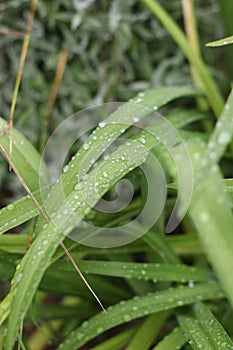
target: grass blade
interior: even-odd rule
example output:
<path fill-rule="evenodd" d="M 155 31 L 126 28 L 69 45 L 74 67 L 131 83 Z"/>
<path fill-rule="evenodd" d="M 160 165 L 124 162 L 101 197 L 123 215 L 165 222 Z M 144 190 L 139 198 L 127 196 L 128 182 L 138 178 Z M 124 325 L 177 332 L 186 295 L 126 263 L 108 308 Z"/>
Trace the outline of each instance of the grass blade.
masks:
<path fill-rule="evenodd" d="M 147 263 L 121 262 L 99 261 L 86 261 L 82 260 L 78 262 L 80 268 L 84 273 L 91 274 L 96 274 L 100 275 L 109 276 L 120 277 L 130 279 L 143 279 L 147 280 L 168 281 L 175 281 L 179 282 L 184 283 L 191 281 L 204 281 L 209 280 L 213 277 L 210 271 L 203 269 L 199 268 L 191 267 L 181 264 L 161 264 Z M 63 271 L 73 271 L 72 267 L 69 263 L 65 261 L 60 262 L 56 263 L 52 266 L 52 269 Z"/>
<path fill-rule="evenodd" d="M 148 350 L 158 335 L 164 323 L 167 319 L 170 313 L 169 311 L 162 311 L 164 312 L 159 312 L 148 317 L 142 324 L 135 335 L 131 340 L 127 347 L 126 346 L 126 350 Z"/>
<path fill-rule="evenodd" d="M 161 22 L 179 46 L 188 60 L 195 68 L 204 89 L 204 91 L 208 99 L 209 103 L 217 118 L 219 115 L 223 107 L 223 100 L 217 87 L 214 81 L 210 75 L 205 65 L 200 57 L 198 56 L 189 43 L 184 34 L 179 27 L 173 20 L 170 16 L 159 3 L 158 1 L 154 0 L 142 0 L 142 2 L 148 6 L 154 14 Z"/>
<path fill-rule="evenodd" d="M 233 90 L 232 90 L 228 98 L 223 110 L 217 123 L 209 139 L 208 145 L 209 153 L 209 157 L 214 160 L 213 161 L 217 162 L 220 160 L 224 153 L 227 146 L 230 142 L 232 138 L 233 132 Z"/>
<path fill-rule="evenodd" d="M 179 328 L 177 327 L 173 329 L 171 333 L 162 339 L 152 350 L 177 350 L 181 349 L 183 345 L 187 342 L 186 338 L 183 333 L 183 331 Z"/>
<path fill-rule="evenodd" d="M 107 309 L 107 313 L 101 312 L 88 321 L 83 323 L 79 328 L 71 333 L 63 343 L 59 345 L 58 350 L 73 350 L 79 348 L 94 337 L 115 326 L 157 312 L 166 310 L 183 305 L 189 304 L 193 302 L 197 299 L 202 300 L 222 297 L 223 295 L 221 291 L 216 283 L 204 283 L 195 286 L 192 288 L 181 286 L 177 288 L 173 288 L 143 296 L 134 298 L 116 305 Z"/>
<path fill-rule="evenodd" d="M 226 37 L 222 39 L 210 42 L 209 42 L 205 45 L 208 47 L 217 47 L 222 46 L 229 45 L 233 43 L 233 36 L 228 36 L 230 37 Z"/>
<path fill-rule="evenodd" d="M 220 350 L 233 349 L 233 343 L 223 328 L 211 312 L 208 307 L 203 304 L 199 302 L 194 305 L 192 312 L 179 315 L 178 318 L 179 322 L 193 349 L 197 350 L 201 349 L 212 350 Z"/>

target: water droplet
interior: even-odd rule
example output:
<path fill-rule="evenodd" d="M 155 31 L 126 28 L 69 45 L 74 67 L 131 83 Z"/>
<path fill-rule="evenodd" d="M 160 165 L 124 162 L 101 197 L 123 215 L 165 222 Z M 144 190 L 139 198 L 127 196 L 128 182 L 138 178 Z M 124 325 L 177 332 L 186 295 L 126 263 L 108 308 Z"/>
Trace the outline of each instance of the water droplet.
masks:
<path fill-rule="evenodd" d="M 21 264 L 18 264 L 16 267 L 16 269 L 17 271 L 21 269 Z"/>
<path fill-rule="evenodd" d="M 219 135 L 218 142 L 220 145 L 226 145 L 231 139 L 231 134 L 228 132 L 223 132 Z"/>
<path fill-rule="evenodd" d="M 104 176 L 102 177 L 106 177 L 104 178 L 108 177 L 108 175 L 106 171 L 104 171 L 102 175 Z"/>
<path fill-rule="evenodd" d="M 76 184 L 74 188 L 74 190 L 78 190 L 76 191 L 81 190 L 83 189 L 83 183 L 80 183 L 80 182 Z"/>
<path fill-rule="evenodd" d="M 126 315 L 125 314 L 123 318 L 125 322 L 129 322 L 131 320 L 131 316 L 127 314 Z"/>
<path fill-rule="evenodd" d="M 102 121 L 99 123 L 99 127 L 102 128 L 104 128 L 106 126 L 106 122 Z"/>
<path fill-rule="evenodd" d="M 153 109 L 154 110 L 158 110 L 158 106 L 154 106 Z"/>
<path fill-rule="evenodd" d="M 89 145 L 88 143 L 87 143 L 83 145 L 83 148 L 84 150 L 88 150 L 90 146 Z"/>
<path fill-rule="evenodd" d="M 18 273 L 20 274 L 17 274 L 16 278 L 15 276 L 16 282 L 18 282 L 22 279 L 23 275 L 23 273 Z"/>
<path fill-rule="evenodd" d="M 191 280 L 190 282 L 189 280 L 188 286 L 191 288 L 195 287 L 194 286 L 194 282 Z"/>
<path fill-rule="evenodd" d="M 63 169 L 64 174 L 65 173 L 69 171 L 69 165 L 66 165 Z"/>
<path fill-rule="evenodd" d="M 90 212 L 91 208 L 89 207 L 87 207 L 84 211 L 85 216 L 86 215 Z"/>
<path fill-rule="evenodd" d="M 7 207 L 7 210 L 11 211 L 14 210 L 14 205 L 13 204 L 9 204 Z"/>
<path fill-rule="evenodd" d="M 202 223 L 207 223 L 209 221 L 209 217 L 208 213 L 204 212 L 202 212 L 201 214 L 200 212 L 199 218 Z"/>
<path fill-rule="evenodd" d="M 103 327 L 98 327 L 96 331 L 97 331 L 98 334 L 102 333 L 104 331 Z"/>

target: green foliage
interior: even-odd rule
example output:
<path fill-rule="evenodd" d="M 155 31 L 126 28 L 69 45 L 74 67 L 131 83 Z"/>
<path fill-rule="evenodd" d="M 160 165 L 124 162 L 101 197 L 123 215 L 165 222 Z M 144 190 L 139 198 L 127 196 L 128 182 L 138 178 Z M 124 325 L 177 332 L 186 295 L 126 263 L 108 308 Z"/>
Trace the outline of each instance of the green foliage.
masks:
<path fill-rule="evenodd" d="M 130 350 L 168 350 L 189 348 L 196 349 L 233 349 L 232 336 L 233 283 L 231 277 L 233 266 L 232 210 L 233 204 L 232 144 L 233 126 L 233 92 L 226 94 L 230 87 L 228 75 L 216 52 L 207 64 L 218 62 L 214 72 L 223 79 L 217 86 L 205 62 L 193 49 L 183 29 L 180 1 L 143 0 L 115 1 L 59 1 L 53 2 L 39 1 L 15 115 L 15 126 L 13 132 L 13 163 L 48 218 L 47 223 L 29 195 L 19 196 L 21 185 L 14 174 L 8 172 L 6 161 L 1 158 L 0 265 L 0 347 L 11 350 L 17 341 L 22 349 L 47 349 L 48 341 L 53 348 L 68 349 L 116 350 L 123 348 Z M 41 190 L 39 180 L 46 182 L 50 164 L 45 165 L 37 149 L 40 142 L 40 130 L 46 109 L 59 55 L 64 46 L 69 50 L 69 57 L 63 80 L 59 88 L 52 115 L 49 132 L 68 116 L 87 105 L 120 100 L 125 102 L 113 111 L 101 116 L 101 122 L 74 145 L 57 182 Z M 0 144 L 9 155 L 9 133 L 6 120 L 22 42 L 16 35 L 4 35 L 1 45 L 4 49 L 0 63 L 2 84 L 0 130 Z M 135 190 L 131 203 L 121 211 L 109 214 L 96 210 L 101 198 L 112 201 L 116 195 L 118 182 L 123 179 L 131 181 Z M 0 5 L 0 14 L 4 13 L 3 29 L 25 30 L 25 10 L 29 5 L 28 1 Z M 165 196 L 164 203 L 149 206 L 147 214 L 149 218 L 158 210 L 160 219 L 148 228 L 135 219 L 143 209 L 149 195 L 156 199 L 161 193 Z M 200 43 L 212 42 L 224 29 L 219 16 L 211 30 L 200 27 Z M 111 235 L 100 235 L 112 228 L 127 226 L 125 233 L 134 238 L 130 242 L 115 245 Z M 104 305 L 106 311 L 101 311 L 95 298 L 77 273 L 61 246 L 63 241 L 86 280 Z M 196 4 L 197 25 L 203 21 L 202 10 L 207 14 L 207 23 L 213 10 L 209 1 Z M 189 64 L 195 68 L 203 87 L 201 92 L 192 86 L 188 68 Z M 164 176 L 164 182 L 158 185 L 156 172 L 148 161 L 151 156 L 157 159 Z M 181 218 L 173 234 L 167 234 L 167 223 L 175 206 L 175 218 Z M 68 236 L 77 226 L 81 244 L 74 242 Z M 225 28 L 230 23 L 225 11 L 225 1 L 220 1 Z M 155 186 L 149 187 L 149 180 L 143 171 L 150 169 Z M 203 109 L 198 102 L 200 97 L 206 99 L 210 110 Z M 75 220 L 67 214 L 67 204 L 76 215 Z M 17 8 L 18 15 L 12 29 L 12 21 Z M 208 58 L 207 49 L 203 44 L 203 56 Z M 192 198 L 184 196 L 188 187 Z M 157 109 L 166 117 L 160 118 Z M 61 197 L 61 184 L 65 198 Z M 60 221 L 59 227 L 53 219 Z"/>

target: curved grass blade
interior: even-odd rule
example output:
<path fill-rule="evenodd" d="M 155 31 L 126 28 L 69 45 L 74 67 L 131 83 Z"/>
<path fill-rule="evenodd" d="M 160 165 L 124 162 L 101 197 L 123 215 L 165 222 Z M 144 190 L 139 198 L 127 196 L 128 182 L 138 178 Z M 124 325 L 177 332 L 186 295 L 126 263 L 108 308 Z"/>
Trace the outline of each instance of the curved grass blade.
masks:
<path fill-rule="evenodd" d="M 196 282 L 209 280 L 213 278 L 211 272 L 206 269 L 191 267 L 181 264 L 162 264 L 146 263 L 122 262 L 100 261 L 86 261 L 82 260 L 78 262 L 78 264 L 81 270 L 86 274 L 95 274 L 107 276 L 122 277 L 122 278 L 133 279 L 155 280 L 160 281 L 175 281 L 179 282 L 184 283 L 191 281 L 196 281 Z M 65 261 L 60 262 L 56 263 L 52 266 L 52 269 L 63 271 L 73 271 L 72 267 L 69 263 Z"/>
<path fill-rule="evenodd" d="M 233 245 L 233 237 L 232 233 L 233 221 L 233 217 L 231 209 L 230 201 L 224 187 L 221 174 L 217 166 L 208 156 L 205 145 L 199 140 L 191 140 L 188 145 L 193 164 L 195 177 L 194 180 L 193 194 L 189 212 L 199 234 L 200 240 L 208 257 L 214 268 L 230 302 L 233 306 L 233 297 L 232 293 L 233 287 L 233 281 L 230 277 L 233 270 L 233 257 L 232 253 Z"/>
<path fill-rule="evenodd" d="M 210 136 L 208 144 L 209 156 L 213 161 L 218 162 L 224 154 L 225 151 L 227 146 L 230 142 L 232 138 L 233 134 L 233 90 L 232 90 L 228 98 L 223 110 L 217 123 L 213 131 Z"/>
<path fill-rule="evenodd" d="M 224 329 L 208 308 L 203 303 L 197 302 L 192 309 L 192 312 L 181 314 L 178 316 L 178 320 L 185 334 L 193 349 L 197 350 L 201 349 L 212 350 L 222 350 L 233 349 L 233 343 L 230 338 L 227 334 Z"/>
<path fill-rule="evenodd" d="M 118 304 L 107 309 L 107 313 L 102 312 L 93 317 L 88 321 L 86 321 L 76 330 L 71 333 L 63 343 L 59 345 L 58 350 L 73 350 L 79 348 L 94 337 L 113 327 L 126 322 L 129 322 L 135 319 L 161 311 L 168 310 L 172 308 L 190 304 L 198 298 L 200 300 L 221 298 L 223 295 L 217 283 L 202 283 L 191 288 L 182 286 L 175 288 L 170 288 L 166 290 L 139 297 L 135 297 L 132 299 Z"/>
<path fill-rule="evenodd" d="M 28 140 L 21 133 L 14 129 L 13 132 L 13 138 L 14 152 L 12 155 L 12 161 L 14 165 L 19 172 L 25 182 L 32 192 L 39 188 L 39 170 L 41 163 L 41 159 L 40 155 Z M 10 153 L 9 144 L 10 141 L 8 132 L 4 133 L 4 130 L 6 130 L 8 125 L 4 119 L 0 118 L 0 142 L 2 146 L 8 155 L 8 157 Z M 46 175 L 46 169 L 44 164 L 42 163 L 41 171 L 43 171 L 45 177 Z"/>
<path fill-rule="evenodd" d="M 159 342 L 152 350 L 178 350 L 182 348 L 183 346 L 187 341 L 185 336 L 184 335 L 184 334 L 180 328 L 177 327 L 173 329 L 171 333 L 170 333 Z"/>
<path fill-rule="evenodd" d="M 28 195 L 16 201 L 1 209 L 0 212 L 0 235 L 9 230 L 39 215 L 39 213 L 38 209 L 33 202 L 30 196 Z M 33 192 L 34 197 L 37 199 L 38 203 L 39 203 L 41 207 L 42 205 L 41 197 L 39 191 L 38 189 L 37 191 Z"/>
<path fill-rule="evenodd" d="M 209 42 L 204 46 L 209 47 L 217 47 L 222 46 L 229 45 L 233 43 L 233 36 L 228 36 L 230 37 L 225 37 L 225 38 L 210 42 Z"/>
<path fill-rule="evenodd" d="M 154 341 L 159 334 L 160 331 L 170 314 L 170 311 L 163 311 L 152 315 L 147 318 L 142 324 L 135 335 L 131 340 L 127 347 L 126 346 L 126 350 L 146 350 L 150 349 L 151 346 Z"/>

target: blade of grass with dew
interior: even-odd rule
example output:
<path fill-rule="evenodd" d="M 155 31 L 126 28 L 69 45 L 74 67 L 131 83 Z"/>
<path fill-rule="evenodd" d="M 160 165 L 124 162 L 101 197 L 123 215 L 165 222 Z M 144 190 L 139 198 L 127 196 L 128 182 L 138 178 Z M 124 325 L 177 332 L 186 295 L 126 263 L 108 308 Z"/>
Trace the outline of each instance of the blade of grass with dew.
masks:
<path fill-rule="evenodd" d="M 210 159 L 206 150 L 206 145 L 197 140 L 190 140 L 188 146 L 193 163 L 195 177 L 194 178 L 193 194 L 189 210 L 190 215 L 198 232 L 200 240 L 207 255 L 214 268 L 230 302 L 233 306 L 233 298 L 232 294 L 233 286 L 233 281 L 230 277 L 233 270 L 233 258 L 232 254 L 233 244 L 233 236 L 232 234 L 233 220 L 229 199 L 224 187 L 221 174 L 216 164 Z"/>
<path fill-rule="evenodd" d="M 212 273 L 208 270 L 194 267 L 190 267 L 183 264 L 169 264 L 147 263 L 122 262 L 100 261 L 95 260 L 90 261 L 80 260 L 78 264 L 81 270 L 87 274 L 94 274 L 107 276 L 120 277 L 130 279 L 143 279 L 147 280 L 170 281 L 175 281 L 183 283 L 188 282 L 191 280 L 196 281 L 204 281 L 212 279 L 213 277 Z M 54 264 L 51 269 L 63 271 L 73 271 L 72 266 L 68 262 L 62 261 Z"/>
<path fill-rule="evenodd" d="M 165 322 L 169 316 L 170 315 L 170 311 L 163 311 L 152 315 L 147 318 L 142 324 L 139 328 L 137 332 L 132 338 L 125 350 L 147 350 L 151 348 L 151 346 L 160 332 Z"/>
<path fill-rule="evenodd" d="M 233 134 L 233 90 L 232 90 L 227 100 L 223 110 L 217 123 L 213 131 L 210 136 L 208 144 L 209 156 L 213 161 L 217 162 L 220 160 L 224 153 L 228 144 L 229 144 L 232 138 Z"/>
<path fill-rule="evenodd" d="M 227 334 L 224 329 L 209 309 L 209 308 L 202 303 L 198 302 L 194 304 L 191 312 L 182 313 L 178 316 L 178 320 L 187 338 L 193 349 L 197 350 L 202 348 L 208 350 L 220 350 L 233 349 L 233 342 Z"/>
<path fill-rule="evenodd" d="M 70 228 L 63 233 L 55 227 L 52 222 L 44 223 L 41 221 L 42 225 L 37 225 L 40 232 L 21 262 L 12 281 L 12 286 L 10 294 L 14 296 L 12 306 L 12 311 L 9 316 L 8 329 L 5 344 L 6 350 L 11 349 L 14 342 L 17 330 L 32 300 L 34 294 L 37 288 L 47 266 L 58 245 L 64 240 L 65 235 L 69 233 Z M 104 193 L 116 182 L 123 176 L 144 161 L 146 155 L 145 148 L 141 147 L 141 152 L 137 153 L 135 158 L 135 149 L 124 144 L 124 149 L 121 154 L 126 153 L 130 163 L 120 162 L 115 164 L 115 168 L 106 164 L 106 167 L 101 166 L 97 179 L 105 171 L 112 172 L 111 180 L 108 188 L 104 187 L 100 189 L 99 198 L 93 199 L 93 206 Z M 172 87 L 170 90 L 168 88 L 149 91 L 147 95 L 148 100 L 143 102 L 158 107 L 159 102 L 162 105 L 176 98 L 183 96 L 192 95 L 195 93 L 193 89 Z M 64 192 L 70 192 L 66 199 L 69 202 L 73 203 L 73 197 L 78 193 L 74 188 L 74 183 L 76 183 L 76 175 L 86 153 L 85 146 L 90 141 L 86 141 L 79 153 L 79 157 L 74 157 L 73 161 L 74 167 L 64 174 L 63 182 L 64 186 Z M 125 111 L 122 106 L 114 115 L 112 119 L 120 123 L 124 121 L 125 115 L 127 115 L 127 123 L 131 117 L 131 125 L 135 114 L 139 117 L 142 116 L 136 112 L 140 109 L 132 108 L 132 102 L 129 108 L 128 104 L 125 105 Z M 96 135 L 98 132 L 97 144 L 101 140 L 101 152 L 104 151 L 103 144 L 106 140 L 105 147 L 110 144 L 108 133 L 111 130 L 100 127 L 96 129 Z M 77 204 L 75 210 L 78 210 L 78 216 L 80 221 L 91 210 L 87 204 L 80 208 Z M 104 125 L 110 127 L 115 139 L 122 131 L 122 125 L 118 124 L 110 124 Z M 150 140 L 149 145 L 144 145 L 149 148 L 154 146 L 154 141 Z M 95 168 L 92 172 L 96 175 L 100 169 Z M 92 138 L 93 134 L 89 139 L 93 140 L 92 147 L 97 146 Z M 99 184 L 103 184 L 103 178 L 101 177 Z M 57 205 L 56 199 L 52 204 Z M 144 110 L 143 115 L 148 113 Z M 110 141 L 113 142 L 113 135 Z M 99 154 L 95 155 L 98 159 Z M 140 147 L 138 144 L 138 152 Z"/>
<path fill-rule="evenodd" d="M 41 171 L 43 171 L 45 177 L 46 175 L 46 170 L 45 166 L 41 162 L 41 157 L 34 147 L 31 144 L 21 133 L 14 129 L 13 132 L 14 154 L 12 156 L 12 160 L 16 168 L 31 191 L 36 191 L 39 187 L 39 170 L 41 164 L 42 166 Z M 10 155 L 9 144 L 9 133 L 3 133 L 3 130 L 7 127 L 7 123 L 4 119 L 0 118 L 0 133 L 2 132 L 0 138 L 0 142 L 2 146 L 8 155 Z"/>
<path fill-rule="evenodd" d="M 217 47 L 222 46 L 229 45 L 233 43 L 233 36 L 228 36 L 230 37 L 226 37 L 215 41 L 209 42 L 205 45 L 208 47 Z"/>
<path fill-rule="evenodd" d="M 182 348 L 183 346 L 187 341 L 185 336 L 181 329 L 178 327 L 177 327 L 173 329 L 171 333 L 170 333 L 161 340 L 152 350 L 178 350 Z"/>
<path fill-rule="evenodd" d="M 24 223 L 40 214 L 38 208 L 37 208 L 29 195 L 27 195 L 22 198 L 12 203 L 5 207 L 0 210 L 0 235 L 15 227 L 16 227 L 21 224 Z M 33 194 L 40 206 L 42 206 L 42 202 L 39 189 L 38 191 L 33 192 Z"/>
<path fill-rule="evenodd" d="M 79 348 L 87 342 L 103 332 L 120 324 L 131 321 L 135 319 L 161 311 L 172 309 L 172 308 L 190 304 L 198 298 L 200 300 L 220 298 L 224 296 L 223 295 L 217 283 L 213 282 L 214 283 L 203 283 L 190 288 L 186 286 L 180 286 L 176 288 L 170 288 L 166 290 L 152 293 L 151 294 L 139 297 L 135 297 L 132 299 L 113 306 L 107 309 L 107 313 L 101 312 L 82 324 L 81 326 L 70 334 L 64 342 L 59 345 L 58 350 L 73 350 Z"/>
<path fill-rule="evenodd" d="M 182 31 L 172 18 L 156 0 L 141 0 L 145 5 L 149 7 L 154 14 L 161 22 L 168 31 L 173 38 L 177 43 L 190 63 L 195 67 L 197 74 L 198 72 L 199 79 L 203 87 L 205 93 L 208 99 L 210 105 L 215 114 L 217 119 L 223 107 L 223 100 L 218 88 L 213 79 L 209 73 L 202 59 L 196 53 L 193 49 Z"/>

